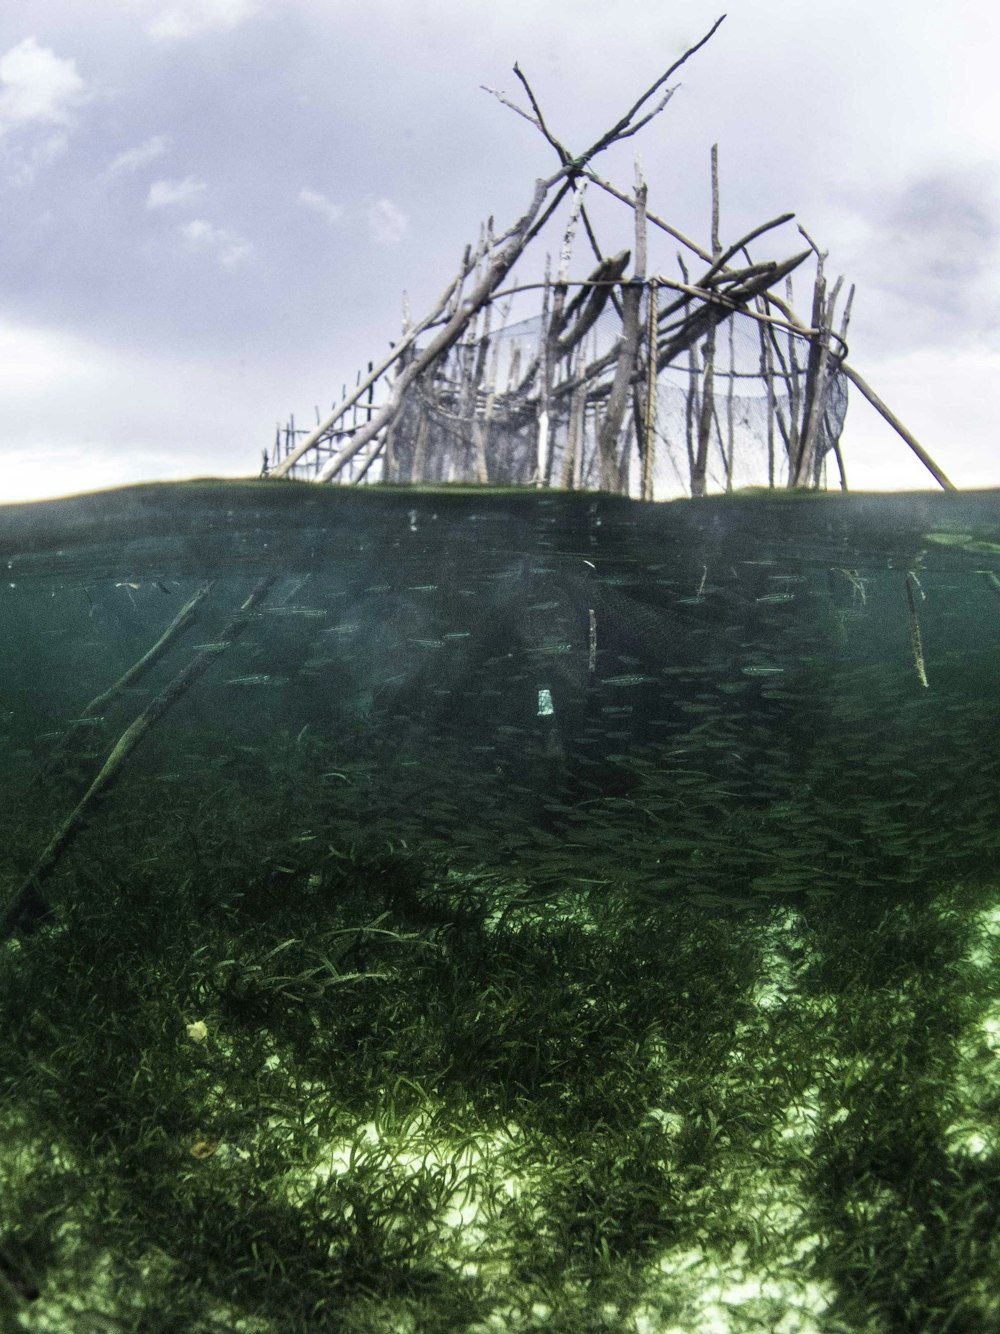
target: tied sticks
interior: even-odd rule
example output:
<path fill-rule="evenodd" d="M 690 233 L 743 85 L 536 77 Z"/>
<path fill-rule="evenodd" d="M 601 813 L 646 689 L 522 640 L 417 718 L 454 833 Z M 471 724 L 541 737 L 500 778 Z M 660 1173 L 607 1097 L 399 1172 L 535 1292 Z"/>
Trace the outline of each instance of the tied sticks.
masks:
<path fill-rule="evenodd" d="M 596 157 L 614 145 L 637 134 L 666 107 L 674 89 L 662 90 L 669 79 L 710 40 L 724 19 L 722 15 L 699 41 L 683 53 L 632 105 L 615 124 L 578 155 L 574 155 L 552 135 L 527 80 L 518 68 L 515 73 L 528 95 L 531 112 L 516 106 L 500 93 L 497 97 L 538 128 L 557 153 L 561 164 L 550 177 L 538 179 L 525 213 L 497 239 L 487 227 L 476 251 L 467 248 L 460 270 L 426 318 L 409 328 L 390 353 L 324 420 L 270 470 L 270 477 L 285 477 L 299 460 L 335 438 L 344 440 L 315 474 L 318 481 L 335 480 L 355 457 L 370 448 L 372 462 L 399 416 L 407 394 L 425 372 L 446 355 L 493 296 L 528 244 L 535 238 Z M 344 429 L 345 414 L 381 378 L 394 367 L 397 372 L 386 402 L 359 428 Z M 417 338 L 437 329 L 424 348 L 417 348 Z M 461 297 L 468 278 L 474 279 L 471 291 Z"/>
<path fill-rule="evenodd" d="M 656 448 L 683 480 L 672 451 L 669 400 L 660 384 L 661 430 L 657 425 L 657 376 L 686 362 L 688 383 L 685 428 L 690 495 L 705 495 L 720 462 L 726 491 L 742 483 L 735 457 L 754 436 L 747 414 L 757 411 L 745 380 L 764 381 L 768 485 L 776 485 L 776 454 L 790 487 L 824 485 L 827 454 L 836 459 L 843 490 L 848 484 L 839 445 L 846 377 L 900 435 L 946 489 L 950 481 L 856 371 L 844 362 L 852 288 L 834 328 L 842 280 L 827 285 L 824 253 L 801 227 L 808 248 L 781 260 L 754 261 L 748 247 L 793 218 L 788 212 L 757 225 L 730 244 L 720 237 L 718 147 L 712 149 L 712 218 L 709 245 L 700 246 L 651 210 L 640 172 L 632 192 L 621 191 L 594 170 L 599 154 L 639 133 L 666 108 L 678 86 L 671 77 L 717 33 L 725 15 L 653 82 L 614 124 L 578 154 L 558 136 L 525 72 L 515 64 L 519 100 L 491 87 L 484 89 L 539 133 L 558 161 L 552 175 L 538 179 L 526 211 L 510 228 L 496 235 L 492 217 L 463 255 L 458 272 L 425 318 L 415 324 L 406 313 L 400 339 L 383 359 L 308 433 L 289 430 L 269 476 L 308 475 L 315 481 L 464 482 L 577 486 L 655 498 Z M 583 201 L 583 186 L 599 189 L 635 211 L 635 249 L 604 254 Z M 571 193 L 574 201 L 557 267 L 547 263 L 544 281 L 505 286 L 506 277 Z M 542 287 L 541 329 L 531 320 L 536 353 L 522 356 L 521 329 L 504 339 L 509 302 L 499 331 L 491 323 L 491 306 L 500 299 Z M 668 279 L 647 261 L 647 227 L 663 232 L 697 258 L 691 276 L 679 254 L 683 283 Z M 812 256 L 817 264 L 810 314 L 801 320 L 792 309 L 790 274 Z M 568 277 L 569 251 L 579 222 L 598 265 L 584 281 Z M 749 370 L 737 341 L 736 313 L 756 322 L 761 364 Z M 631 480 L 628 468 L 637 453 L 641 475 Z M 612 306 L 618 326 L 609 346 Z M 786 282 L 787 300 L 773 289 Z"/>

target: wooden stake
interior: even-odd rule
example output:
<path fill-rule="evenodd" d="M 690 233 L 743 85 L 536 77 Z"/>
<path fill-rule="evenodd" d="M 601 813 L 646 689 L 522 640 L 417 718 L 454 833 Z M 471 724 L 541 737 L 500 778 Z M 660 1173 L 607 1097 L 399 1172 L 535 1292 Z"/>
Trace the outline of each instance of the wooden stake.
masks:
<path fill-rule="evenodd" d="M 734 404 L 736 371 L 735 366 L 735 336 L 734 317 L 730 317 L 728 330 L 729 372 L 727 395 L 727 449 L 725 490 L 729 494 L 733 488 L 735 432 L 734 427 Z"/>
<path fill-rule="evenodd" d="M 618 440 L 635 368 L 639 341 L 642 287 L 635 283 L 623 284 L 622 297 L 624 315 L 619 354 L 614 377 L 598 437 L 598 447 L 600 458 L 600 488 L 605 491 L 621 492 L 623 469 L 618 453 Z"/>
<path fill-rule="evenodd" d="M 641 497 L 645 500 L 654 500 L 654 469 L 655 457 L 658 378 L 657 369 L 658 311 L 658 282 L 654 277 L 647 286 L 647 374 L 644 431 L 642 486 Z"/>

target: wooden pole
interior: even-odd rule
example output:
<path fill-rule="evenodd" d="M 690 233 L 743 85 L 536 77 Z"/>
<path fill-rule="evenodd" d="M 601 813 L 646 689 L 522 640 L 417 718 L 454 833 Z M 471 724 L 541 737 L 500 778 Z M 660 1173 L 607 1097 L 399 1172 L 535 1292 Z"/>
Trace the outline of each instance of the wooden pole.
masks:
<path fill-rule="evenodd" d="M 635 283 L 625 283 L 622 290 L 622 299 L 624 316 L 620 349 L 614 377 L 598 435 L 598 448 L 600 459 L 600 488 L 605 491 L 620 492 L 622 488 L 622 461 L 618 455 L 618 441 L 636 362 L 639 340 L 642 286 Z"/>
<path fill-rule="evenodd" d="M 655 457 L 658 379 L 657 372 L 658 308 L 658 283 L 655 277 L 647 285 L 647 373 L 644 434 L 642 487 L 642 499 L 654 500 L 654 469 Z"/>
<path fill-rule="evenodd" d="M 727 391 L 726 412 L 727 428 L 726 493 L 732 492 L 733 487 L 734 455 L 735 442 L 734 413 L 735 381 L 736 377 L 735 360 L 735 316 L 731 316 L 728 323 L 729 377 Z"/>
<path fill-rule="evenodd" d="M 122 734 L 87 791 L 54 834 L 32 870 L 12 897 L 0 920 L 0 939 L 6 938 L 20 929 L 31 930 L 50 909 L 41 891 L 41 885 L 54 871 L 61 857 L 85 826 L 92 806 L 117 778 L 123 765 L 149 730 L 187 691 L 233 642 L 242 635 L 250 623 L 255 608 L 267 596 L 276 576 L 270 575 L 259 581 L 236 615 L 211 646 L 203 649 L 178 673 Z"/>
<path fill-rule="evenodd" d="M 913 435 L 888 407 L 859 373 L 846 363 L 841 363 L 841 370 L 876 410 L 897 432 L 909 446 L 943 489 L 952 491 L 957 489 L 943 471 L 927 453 Z"/>

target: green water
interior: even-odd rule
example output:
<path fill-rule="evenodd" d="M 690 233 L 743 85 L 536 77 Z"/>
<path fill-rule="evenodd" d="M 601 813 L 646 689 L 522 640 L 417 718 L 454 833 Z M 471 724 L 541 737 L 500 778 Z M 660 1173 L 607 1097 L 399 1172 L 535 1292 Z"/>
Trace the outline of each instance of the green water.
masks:
<path fill-rule="evenodd" d="M 655 506 L 595 495 L 206 483 L 156 486 L 0 510 L 0 899 L 10 932 L 0 951 L 0 1315 L 15 1329 L 491 1331 L 975 1331 L 999 1327 L 1000 926 L 997 657 L 1000 646 L 1000 495 L 748 496 Z"/>

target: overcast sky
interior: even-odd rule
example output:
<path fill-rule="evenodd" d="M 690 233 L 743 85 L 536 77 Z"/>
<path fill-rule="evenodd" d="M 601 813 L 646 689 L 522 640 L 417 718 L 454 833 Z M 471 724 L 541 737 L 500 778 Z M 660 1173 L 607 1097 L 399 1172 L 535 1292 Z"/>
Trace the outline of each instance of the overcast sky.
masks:
<path fill-rule="evenodd" d="M 8 0 L 0 10 L 0 499 L 19 500 L 154 478 L 255 473 L 280 417 L 309 423 L 398 332 L 404 288 L 417 315 L 445 285 L 485 215 L 506 227 L 527 205 L 535 176 L 552 172 L 551 149 L 479 85 L 518 92 L 511 65 L 520 61 L 561 139 L 582 149 L 723 12 L 718 0 L 268 0 Z M 654 210 L 703 242 L 707 241 L 709 146 L 720 143 L 723 242 L 788 209 L 829 253 L 828 270 L 857 283 L 849 358 L 960 486 L 1000 486 L 1000 154 L 999 7 L 986 1 L 842 0 L 834 7 L 789 0 L 735 0 L 715 39 L 687 65 L 665 114 L 600 169 L 628 187 L 638 146 Z M 856 397 L 848 414 L 844 448 L 852 486 L 933 486 L 899 439 Z M 599 212 L 608 250 L 629 244 L 630 219 L 607 209 Z M 756 249 L 757 258 L 789 255 L 802 246 L 793 224 Z M 677 276 L 672 248 L 656 252 L 657 265 Z"/>

